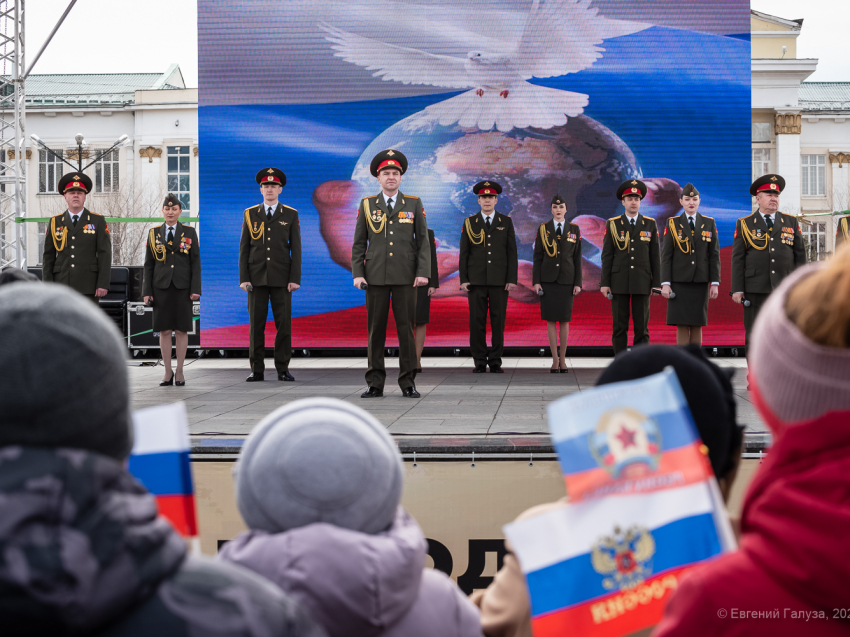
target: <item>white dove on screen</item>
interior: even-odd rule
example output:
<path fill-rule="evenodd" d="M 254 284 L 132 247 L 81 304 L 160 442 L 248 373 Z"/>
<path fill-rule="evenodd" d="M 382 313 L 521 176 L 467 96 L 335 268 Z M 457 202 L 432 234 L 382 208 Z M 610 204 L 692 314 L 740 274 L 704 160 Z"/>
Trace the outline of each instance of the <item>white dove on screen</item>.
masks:
<path fill-rule="evenodd" d="M 431 105 L 406 121 L 407 128 L 416 129 L 436 123 L 446 127 L 457 123 L 460 127 L 507 132 L 514 128 L 550 128 L 564 125 L 568 118 L 581 114 L 588 103 L 588 95 L 533 85 L 528 79 L 555 77 L 577 72 L 592 66 L 603 55 L 604 49 L 599 46 L 604 40 L 637 32 L 651 25 L 608 19 L 600 16 L 589 0 L 534 0 L 519 39 L 515 41 L 498 40 L 456 27 L 452 32 L 466 35 L 462 44 L 478 45 L 464 57 L 433 53 L 423 49 L 406 47 L 351 33 L 321 21 L 318 26 L 324 32 L 337 57 L 373 72 L 373 76 L 388 81 L 468 90 L 459 95 Z"/>

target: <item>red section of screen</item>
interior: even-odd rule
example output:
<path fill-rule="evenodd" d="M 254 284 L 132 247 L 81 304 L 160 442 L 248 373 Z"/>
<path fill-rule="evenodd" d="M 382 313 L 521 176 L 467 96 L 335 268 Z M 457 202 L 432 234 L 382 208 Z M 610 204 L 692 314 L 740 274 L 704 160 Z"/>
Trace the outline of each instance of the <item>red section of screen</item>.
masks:
<path fill-rule="evenodd" d="M 294 348 L 332 348 L 365 347 L 367 343 L 366 308 L 359 306 L 337 312 L 301 317 L 292 320 L 292 342 Z M 744 342 L 743 315 L 742 307 L 734 304 L 729 296 L 730 286 L 731 246 L 721 250 L 721 281 L 719 297 L 709 303 L 708 325 L 703 331 L 703 344 L 707 346 L 742 346 Z M 597 291 L 584 291 L 574 299 L 573 318 L 570 329 L 569 346 L 605 347 L 611 345 L 612 316 L 610 302 Z M 469 347 L 468 303 L 465 296 L 432 299 L 425 347 Z M 540 318 L 540 305 L 521 303 L 510 300 L 508 304 L 505 342 L 506 346 L 531 347 L 548 347 L 546 324 Z M 248 324 L 225 328 L 202 331 L 202 340 L 204 348 L 248 348 Z M 675 327 L 666 325 L 666 300 L 655 295 L 651 302 L 649 333 L 652 343 L 675 343 Z M 386 345 L 390 347 L 398 346 L 391 312 Z M 268 322 L 266 330 L 266 347 L 273 348 L 275 331 L 273 322 Z"/>

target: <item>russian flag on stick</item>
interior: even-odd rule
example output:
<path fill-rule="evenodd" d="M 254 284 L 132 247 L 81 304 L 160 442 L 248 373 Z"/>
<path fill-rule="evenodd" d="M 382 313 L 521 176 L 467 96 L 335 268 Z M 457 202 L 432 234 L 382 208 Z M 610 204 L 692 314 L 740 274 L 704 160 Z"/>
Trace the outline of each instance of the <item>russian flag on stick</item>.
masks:
<path fill-rule="evenodd" d="M 193 483 L 190 466 L 190 445 L 185 405 L 181 402 L 135 411 L 133 417 L 135 438 L 134 445 L 129 461 L 129 470 L 156 498 L 160 514 L 169 520 L 178 532 L 185 537 L 194 537 L 198 535 Z"/>
<path fill-rule="evenodd" d="M 550 431 L 565 477 L 570 504 L 539 516 L 503 527 L 524 572 L 531 599 L 532 628 L 536 637 L 570 634 L 619 637 L 651 626 L 660 621 L 666 603 L 683 573 L 700 563 L 736 546 L 733 533 L 710 465 L 674 370 L 668 367 L 664 372 L 642 379 L 603 386 L 553 402 L 548 409 Z"/>
<path fill-rule="evenodd" d="M 565 477 L 568 499 L 574 502 L 590 497 L 643 493 L 701 482 L 713 475 L 706 448 L 700 440 L 690 411 L 674 370 L 668 367 L 664 372 L 642 379 L 606 385 L 555 401 L 548 406 L 549 430 Z"/>

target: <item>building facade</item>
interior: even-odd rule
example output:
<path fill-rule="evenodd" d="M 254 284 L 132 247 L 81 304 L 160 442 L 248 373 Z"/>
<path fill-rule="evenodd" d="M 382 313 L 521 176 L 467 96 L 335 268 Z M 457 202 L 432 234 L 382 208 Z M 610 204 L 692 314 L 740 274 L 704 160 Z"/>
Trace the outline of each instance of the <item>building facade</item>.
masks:
<path fill-rule="evenodd" d="M 75 135 L 82 134 L 87 142 L 82 153 L 83 166 L 90 163 L 101 150 L 106 150 L 122 135 L 129 135 L 129 142 L 84 170 L 94 183 L 94 190 L 87 198 L 86 207 L 107 217 L 135 218 L 160 217 L 163 198 L 167 192 L 176 192 L 183 203 L 185 216 L 198 216 L 198 89 L 186 88 L 179 66 L 173 65 L 164 73 L 31 75 L 26 82 L 27 133 L 36 135 L 59 156 L 77 167 L 79 161 Z M 27 139 L 27 218 L 46 218 L 66 210 L 64 199 L 55 190 L 60 176 L 74 169 Z M 151 223 L 111 223 L 114 264 L 141 265 L 144 257 L 143 249 L 146 232 Z M 41 263 L 46 223 L 27 223 L 27 261 L 31 267 Z"/>
<path fill-rule="evenodd" d="M 796 53 L 796 42 L 803 27 L 803 20 L 789 20 L 751 10 L 752 68 L 752 153 L 753 179 L 771 171 L 781 174 L 786 180 L 786 189 L 781 197 L 780 210 L 801 216 L 810 261 L 825 258 L 833 252 L 837 213 L 850 208 L 850 82 L 805 82 L 817 69 L 818 59 L 798 59 Z"/>

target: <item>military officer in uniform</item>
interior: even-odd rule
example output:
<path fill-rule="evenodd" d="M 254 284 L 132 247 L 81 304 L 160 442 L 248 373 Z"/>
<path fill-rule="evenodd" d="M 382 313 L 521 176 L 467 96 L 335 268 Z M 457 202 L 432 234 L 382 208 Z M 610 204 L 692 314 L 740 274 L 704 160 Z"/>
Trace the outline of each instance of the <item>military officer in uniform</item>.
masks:
<path fill-rule="evenodd" d="M 603 240 L 601 282 L 600 292 L 607 298 L 611 294 L 613 319 L 612 342 L 615 354 L 627 348 L 630 307 L 634 333 L 633 345 L 649 343 L 648 325 L 651 294 L 654 288 L 659 288 L 661 271 L 658 233 L 655 220 L 639 214 L 641 202 L 647 191 L 646 185 L 640 180 L 632 179 L 621 184 L 617 191 L 617 196 L 623 203 L 626 213 L 608 221 Z"/>
<path fill-rule="evenodd" d="M 91 192 L 92 180 L 84 174 L 79 172 L 65 174 L 59 181 L 58 190 L 64 197 L 68 206 L 66 211 L 51 218 L 44 241 L 42 281 L 66 284 L 97 303 L 99 297 L 105 297 L 110 287 L 112 253 L 108 225 L 102 215 L 90 211 L 84 207 L 87 193 Z"/>
<path fill-rule="evenodd" d="M 300 288 L 301 276 L 301 241 L 298 214 L 295 209 L 279 203 L 278 198 L 287 179 L 282 170 L 273 167 L 260 170 L 256 176 L 264 203 L 246 209 L 244 213 L 239 255 L 240 287 L 248 292 L 248 306 L 250 325 L 249 359 L 252 371 L 246 382 L 264 381 L 265 331 L 270 301 L 277 332 L 274 345 L 274 361 L 278 379 L 282 381 L 295 381 L 289 370 L 292 351 L 291 340 L 291 293 Z"/>
<path fill-rule="evenodd" d="M 516 287 L 518 274 L 518 259 L 514 226 L 511 218 L 495 211 L 497 200 L 502 188 L 498 183 L 490 180 L 476 183 L 472 190 L 478 196 L 479 212 L 465 220 L 461 230 L 459 261 L 459 274 L 462 290 L 468 293 L 470 332 L 470 347 L 474 362 L 473 373 L 485 373 L 488 365 L 491 373 L 503 373 L 502 364 L 506 315 L 509 293 Z M 492 346 L 488 352 L 486 340 L 486 325 L 489 310 Z"/>
<path fill-rule="evenodd" d="M 395 318 L 399 347 L 399 384 L 405 397 L 420 398 L 415 386 L 417 359 L 414 332 L 417 287 L 427 286 L 431 272 L 430 251 L 424 210 L 420 198 L 399 192 L 400 181 L 408 166 L 407 158 L 397 150 L 389 149 L 376 154 L 369 168 L 382 188 L 380 194 L 361 199 L 356 221 L 352 249 L 353 286 L 365 290 L 368 328 L 368 368 L 366 374 L 368 389 L 360 396 L 367 398 L 382 397 L 386 377 L 384 350 L 390 304 Z"/>
<path fill-rule="evenodd" d="M 145 303 L 153 306 L 153 331 L 160 333 L 160 347 L 166 376 L 159 386 L 184 386 L 183 367 L 188 344 L 188 333 L 192 330 L 193 316 L 193 302 L 200 299 L 201 289 L 201 259 L 196 230 L 179 222 L 182 206 L 178 196 L 168 193 L 163 204 L 164 224 L 149 230 L 144 267 L 143 293 Z M 176 372 L 171 371 L 172 331 L 175 335 L 177 362 Z"/>
<path fill-rule="evenodd" d="M 750 303 L 744 307 L 745 342 L 748 350 L 751 331 L 757 315 L 765 300 L 787 275 L 806 262 L 803 240 L 796 217 L 779 212 L 779 196 L 785 186 L 785 180 L 780 175 L 768 174 L 754 181 L 750 188 L 750 194 L 756 197 L 757 211 L 746 217 L 737 220 L 734 234 L 731 270 L 731 284 L 734 302 L 741 304 L 746 300 Z"/>
<path fill-rule="evenodd" d="M 850 242 L 850 215 L 846 215 L 838 220 L 834 251 L 837 251 L 845 243 Z"/>
<path fill-rule="evenodd" d="M 720 279 L 720 253 L 715 219 L 701 215 L 698 211 L 700 200 L 699 192 L 693 184 L 689 183 L 684 187 L 680 200 L 684 212 L 676 218 L 669 218 L 664 229 L 661 258 L 662 295 L 668 299 L 667 312 L 667 324 L 677 326 L 676 338 L 677 345 L 702 344 L 702 329 L 707 323 L 709 298 L 717 299 Z"/>

